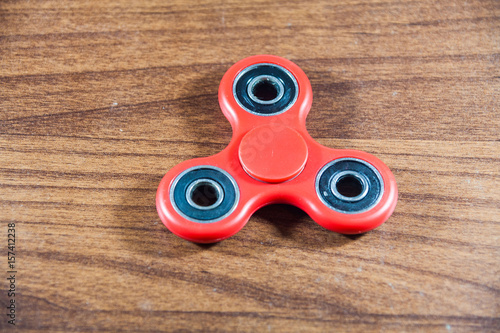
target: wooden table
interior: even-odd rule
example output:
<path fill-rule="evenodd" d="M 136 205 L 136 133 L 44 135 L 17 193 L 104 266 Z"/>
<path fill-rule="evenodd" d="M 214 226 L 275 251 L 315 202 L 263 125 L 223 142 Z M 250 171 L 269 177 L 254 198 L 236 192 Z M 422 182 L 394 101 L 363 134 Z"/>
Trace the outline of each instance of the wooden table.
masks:
<path fill-rule="evenodd" d="M 148 331 L 269 332 L 395 331 L 491 332 L 500 330 L 500 6 L 498 1 L 463 0 L 415 1 L 173 1 L 0 1 L 0 190 L 2 310 L 0 328 L 9 330 L 9 301 L 15 300 L 15 329 L 26 332 L 144 332 Z M 327 147 L 363 149 L 381 158 L 394 172 L 401 193 L 396 211 L 384 225 L 361 236 L 343 236 L 323 229 L 297 208 L 283 205 L 268 206 L 258 211 L 239 234 L 215 245 L 201 246 L 182 240 L 163 227 L 155 208 L 155 191 L 164 173 L 183 160 L 218 153 L 231 139 L 231 127 L 218 108 L 217 91 L 220 78 L 233 63 L 252 54 L 274 54 L 291 59 L 307 73 L 313 86 L 314 101 L 307 125 L 312 136 Z M 8 225 L 15 228 L 15 265 L 8 268 Z M 7 295 L 9 270 L 15 270 L 15 296 Z"/>

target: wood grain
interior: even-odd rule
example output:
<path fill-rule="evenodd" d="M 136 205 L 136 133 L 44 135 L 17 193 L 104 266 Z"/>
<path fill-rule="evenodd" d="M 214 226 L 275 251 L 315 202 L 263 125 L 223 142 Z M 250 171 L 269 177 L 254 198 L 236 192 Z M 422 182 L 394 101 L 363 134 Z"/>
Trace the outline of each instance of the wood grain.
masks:
<path fill-rule="evenodd" d="M 500 24 L 500 3 L 494 0 L 336 1 L 137 1 L 0 1 L 0 209 L 2 253 L 7 253 L 7 223 L 16 223 L 17 286 L 16 330 L 27 332 L 148 332 L 152 331 L 265 332 L 391 331 L 492 332 L 500 330 Z M 394 171 L 401 195 L 394 215 L 380 228 L 360 236 L 347 237 L 324 230 L 294 206 L 274 205 L 259 210 L 239 234 L 213 246 L 200 246 L 175 237 L 161 224 L 154 206 L 155 189 L 164 173 L 185 159 L 215 154 L 226 146 L 231 136 L 231 127 L 218 108 L 217 91 L 221 77 L 231 64 L 252 54 L 274 54 L 294 60 L 310 78 L 315 98 L 308 122 L 309 133 L 325 146 L 365 150 L 381 158 Z M 3 285 L 0 300 L 2 308 L 7 305 L 7 256 L 1 259 Z M 0 329 L 14 330 L 2 314 Z"/>

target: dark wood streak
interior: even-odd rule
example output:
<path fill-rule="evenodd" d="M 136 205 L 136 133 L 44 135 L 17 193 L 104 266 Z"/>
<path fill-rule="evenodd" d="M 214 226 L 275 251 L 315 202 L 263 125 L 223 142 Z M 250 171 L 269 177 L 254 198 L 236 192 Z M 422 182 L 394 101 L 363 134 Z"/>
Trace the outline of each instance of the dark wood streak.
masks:
<path fill-rule="evenodd" d="M 455 62 L 474 61 L 489 61 L 500 58 L 500 53 L 481 54 L 477 53 L 473 54 L 466 53 L 435 56 L 394 56 L 394 55 L 383 57 L 350 57 L 306 58 L 290 59 L 302 66 L 310 64 L 322 65 L 331 64 L 397 64 L 413 62 L 420 63 L 437 63 L 453 61 Z M 60 73 L 52 73 L 33 75 L 29 74 L 12 76 L 0 76 L 0 81 L 9 82 L 15 80 L 31 80 L 35 79 L 40 80 L 48 80 L 61 77 L 75 76 L 100 75 L 104 75 L 124 73 L 149 72 L 153 73 L 157 72 L 190 70 L 194 69 L 199 70 L 210 68 L 228 69 L 233 63 L 229 62 L 210 62 L 208 63 L 193 63 L 188 65 L 154 66 L 137 68 L 95 71 L 72 72 Z M 446 80 L 446 78 L 432 78 L 435 80 Z M 476 78 L 479 80 L 489 80 L 486 78 Z M 499 78 L 497 75 L 492 78 Z M 431 77 L 426 79 L 431 80 Z M 361 82 L 357 80 L 354 82 Z"/>
<path fill-rule="evenodd" d="M 450 202 L 463 203 L 480 206 L 487 207 L 487 206 L 498 207 L 500 206 L 500 200 L 480 199 L 475 198 L 443 196 L 444 195 L 430 194 L 425 194 L 409 193 L 399 192 L 399 197 L 405 200 L 410 201 L 417 201 L 428 200 L 440 202 L 444 201 L 445 202 Z"/>
<path fill-rule="evenodd" d="M 74 177 L 80 177 L 91 180 L 102 179 L 103 177 L 113 179 L 122 179 L 125 177 L 133 179 L 148 179 L 152 176 L 158 177 L 162 177 L 164 174 L 154 174 L 131 172 L 132 173 L 109 172 L 100 172 L 96 171 L 86 172 L 72 172 L 65 170 L 58 171 L 54 171 L 35 169 L 22 169 L 0 168 L 4 172 L 10 175 L 14 175 L 15 174 L 23 176 L 27 174 L 33 174 L 41 176 L 48 176 L 52 178 L 67 177 L 69 178 Z"/>
<path fill-rule="evenodd" d="M 95 109 L 61 112 L 51 114 L 47 114 L 34 116 L 20 117 L 4 120 L 0 127 L 6 127 L 10 124 L 18 122 L 28 122 L 35 123 L 38 121 L 45 121 L 50 120 L 52 121 L 60 118 L 73 116 L 78 115 L 87 115 L 97 113 L 107 113 L 110 111 L 110 107 L 106 107 L 104 108 L 99 108 Z M 152 101 L 134 104 L 122 105 L 118 106 L 121 108 L 136 108 L 154 105 L 173 103 L 189 102 L 188 101 L 196 98 L 213 97 L 213 94 L 205 94 L 201 95 L 193 96 L 181 98 L 174 100 L 162 100 Z M 139 112 L 147 114 L 149 110 L 139 111 Z"/>
<path fill-rule="evenodd" d="M 151 204 L 143 205 L 116 204 L 78 203 L 57 202 L 51 201 L 42 201 L 36 200 L 32 201 L 20 200 L 0 200 L 1 203 L 8 205 L 28 205 L 32 204 L 36 205 L 45 206 L 71 207 L 75 208 L 80 207 L 102 207 L 114 209 L 142 210 L 147 211 L 154 208 L 151 208 Z"/>
<path fill-rule="evenodd" d="M 396 321 L 399 317 L 408 320 L 425 320 L 424 316 L 406 315 L 396 315 L 369 313 L 358 314 L 353 320 L 348 316 L 333 319 L 319 318 L 310 318 L 301 316 L 273 315 L 267 312 L 231 311 L 163 311 L 154 310 L 146 312 L 152 317 L 158 317 L 162 319 L 173 316 L 188 316 L 191 320 L 196 319 L 217 318 L 224 319 L 238 317 L 261 320 L 272 319 L 294 322 L 319 322 L 334 325 L 340 321 L 352 324 L 366 324 L 371 325 L 376 324 L 380 320 Z M 474 316 L 442 316 L 432 315 L 427 317 L 432 320 L 441 322 L 448 321 L 459 322 L 456 326 L 466 328 L 472 324 L 495 328 L 499 322 L 497 318 Z M 27 295 L 26 299 L 31 300 L 35 303 L 40 303 L 44 307 L 54 308 L 66 312 L 73 314 L 77 312 L 72 309 L 68 309 L 45 299 L 31 295 Z M 144 312 L 106 310 L 101 313 L 106 316 L 112 315 L 116 315 L 117 312 L 124 316 L 129 315 L 144 315 Z M 412 327 L 417 328 L 437 328 L 442 327 L 442 323 L 418 322 Z M 83 317 L 89 316 L 93 312 L 81 308 L 77 311 L 84 313 Z M 130 332 L 130 329 L 118 329 L 117 332 Z M 136 332 L 148 332 L 139 328 Z M 399 326 L 395 321 L 393 325 Z"/>
<path fill-rule="evenodd" d="M 446 155 L 446 156 L 434 154 L 422 154 L 400 153 L 396 153 L 384 152 L 383 155 L 403 156 L 414 157 L 421 157 L 442 158 L 458 160 L 484 161 L 489 162 L 496 162 L 500 161 L 500 158 L 492 157 L 469 156 L 452 156 Z M 463 175 L 467 175 L 470 173 L 459 171 L 457 171 L 457 174 Z M 482 141 L 486 143 L 492 141 Z M 400 170 L 406 171 L 404 168 Z M 426 172 L 425 170 L 420 172 Z"/>
<path fill-rule="evenodd" d="M 225 147 L 226 145 L 219 142 L 210 141 L 202 140 L 204 141 L 192 140 L 170 140 L 162 138 L 157 139 L 141 138 L 129 138 L 107 137 L 92 137 L 88 136 L 68 135 L 57 135 L 49 134 L 45 135 L 29 133 L 0 133 L 0 135 L 11 136 L 29 137 L 40 138 L 48 138 L 52 137 L 61 138 L 65 138 L 81 140 L 92 141 L 130 142 L 135 143 L 146 142 L 168 144 L 180 143 L 183 144 L 202 144 L 206 146 L 221 147 Z"/>
<path fill-rule="evenodd" d="M 227 316 L 269 318 L 281 318 L 279 319 L 314 321 L 318 319 L 314 318 L 309 318 L 289 316 L 283 316 L 271 315 L 265 312 L 249 312 L 227 311 L 216 312 L 214 311 L 151 311 L 151 313 L 161 316 L 172 314 L 185 314 L 194 315 L 207 314 L 213 316 Z M 412 314 L 404 315 L 395 315 L 371 313 L 355 313 L 361 317 L 354 320 L 358 321 L 360 319 L 365 318 L 366 322 L 373 323 L 374 318 L 403 318 L 420 320 L 425 319 L 423 316 L 411 315 Z M 443 316 L 435 315 L 430 317 L 435 320 L 437 319 L 441 320 L 445 319 L 456 320 L 461 320 L 473 322 L 479 322 L 486 321 L 492 324 L 498 321 L 498 318 L 477 316 Z M 72 310 L 49 301 L 45 299 L 30 295 L 26 298 L 33 298 L 46 303 L 51 306 L 59 308 L 59 309 L 68 311 Z M 319 321 L 324 321 L 328 322 L 333 320 L 320 318 Z M 101 312 L 108 313 L 112 311 L 105 310 Z M 128 311 L 119 311 L 123 313 L 132 313 Z M 85 309 L 78 309 L 81 311 L 85 311 Z M 370 318 L 371 320 L 367 320 L 366 317 Z"/>
<path fill-rule="evenodd" d="M 53 149 L 49 150 L 40 148 L 41 149 L 19 149 L 1 148 L 1 150 L 5 151 L 23 153 L 46 153 L 64 155 L 71 155 L 94 156 L 109 156 L 122 157 L 126 156 L 157 157 L 161 158 L 178 157 L 182 157 L 186 159 L 191 159 L 199 156 L 189 154 L 172 154 L 164 153 L 160 154 L 156 153 L 140 153 L 134 152 L 128 153 L 122 152 L 102 151 L 104 152 L 81 151 L 71 151 L 67 150 Z"/>
<path fill-rule="evenodd" d="M 147 188 L 120 187 L 91 187 L 73 186 L 69 185 L 65 186 L 43 185 L 20 185 L 4 184 L 0 184 L 0 188 L 28 189 L 41 189 L 39 188 L 48 189 L 69 189 L 83 191 L 96 191 L 94 192 L 103 191 L 130 191 L 134 192 L 141 191 L 149 192 L 155 189 Z"/>
<path fill-rule="evenodd" d="M 493 250 L 499 250 L 500 246 L 488 245 L 473 242 L 469 242 L 452 240 L 445 239 L 445 238 L 416 235 L 410 235 L 399 232 L 387 231 L 383 231 L 376 229 L 369 232 L 377 233 L 381 235 L 385 238 L 389 238 L 389 237 L 398 239 L 405 238 L 414 243 L 423 244 L 428 244 L 434 246 L 447 246 L 444 244 L 454 245 L 458 247 L 466 247 L 483 248 Z"/>
<path fill-rule="evenodd" d="M 188 65 L 157 66 L 146 67 L 125 69 L 108 70 L 98 71 L 67 72 L 65 73 L 53 73 L 33 75 L 29 74 L 25 75 L 7 76 L 0 76 L 0 80 L 7 82 L 18 79 L 23 80 L 31 80 L 35 79 L 40 80 L 48 80 L 61 77 L 76 76 L 103 75 L 127 73 L 148 72 L 154 73 L 157 72 L 162 73 L 165 71 L 177 71 L 186 70 L 186 71 L 195 69 L 198 70 L 210 68 L 216 68 L 227 69 L 234 63 L 226 62 L 220 62 L 218 63 L 196 63 Z"/>
<path fill-rule="evenodd" d="M 488 221 L 476 219 L 466 218 L 459 218 L 448 216 L 445 217 L 438 215 L 421 214 L 411 213 L 399 212 L 397 211 L 392 214 L 398 216 L 399 215 L 403 218 L 413 218 L 417 219 L 426 220 L 432 219 L 437 221 L 446 222 L 465 222 L 468 224 L 472 223 L 483 224 L 500 224 L 500 221 Z"/>

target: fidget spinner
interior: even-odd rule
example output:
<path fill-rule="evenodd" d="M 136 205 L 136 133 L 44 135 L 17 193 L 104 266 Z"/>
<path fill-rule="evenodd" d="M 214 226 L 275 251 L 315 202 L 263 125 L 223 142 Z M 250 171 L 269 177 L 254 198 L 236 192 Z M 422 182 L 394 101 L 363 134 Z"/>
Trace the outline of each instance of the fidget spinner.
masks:
<path fill-rule="evenodd" d="M 394 210 L 397 202 L 397 187 L 395 179 L 388 167 L 376 157 L 362 151 L 333 149 L 322 146 L 309 135 L 306 129 L 306 117 L 312 105 L 312 88 L 306 75 L 297 65 L 284 58 L 268 55 L 259 55 L 240 60 L 226 72 L 220 84 L 218 96 L 221 110 L 232 125 L 233 135 L 231 141 L 224 150 L 213 156 L 185 161 L 171 169 L 163 178 L 157 191 L 156 204 L 160 218 L 168 229 L 182 238 L 199 243 L 212 243 L 228 238 L 242 229 L 254 212 L 265 205 L 277 203 L 291 204 L 305 211 L 315 222 L 332 231 L 345 234 L 356 234 L 368 231 L 380 225 L 387 220 Z"/>

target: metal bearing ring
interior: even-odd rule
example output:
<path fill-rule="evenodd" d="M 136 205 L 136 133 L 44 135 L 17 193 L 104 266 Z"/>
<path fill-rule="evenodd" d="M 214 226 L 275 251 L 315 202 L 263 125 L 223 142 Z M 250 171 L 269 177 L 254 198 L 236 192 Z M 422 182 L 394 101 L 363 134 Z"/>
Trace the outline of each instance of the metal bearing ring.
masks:
<path fill-rule="evenodd" d="M 296 102 L 298 95 L 298 85 L 294 76 L 287 70 L 279 65 L 268 63 L 260 63 L 248 67 L 240 72 L 234 81 L 233 86 L 233 94 L 238 104 L 245 110 L 253 114 L 265 116 L 276 115 L 285 112 Z"/>
<path fill-rule="evenodd" d="M 379 172 L 370 164 L 362 160 L 353 158 L 342 158 L 331 162 L 325 165 L 319 172 L 317 176 L 315 185 L 317 194 L 323 203 L 332 209 L 341 213 L 354 214 L 362 213 L 371 209 L 381 200 L 384 190 L 383 180 Z"/>
<path fill-rule="evenodd" d="M 197 166 L 186 170 L 177 176 L 173 182 L 170 191 L 170 200 L 175 210 L 182 216 L 191 221 L 202 223 L 212 223 L 220 220 L 231 214 L 237 206 L 239 199 L 239 189 L 235 180 L 229 173 L 217 167 L 205 165 L 206 166 Z"/>

